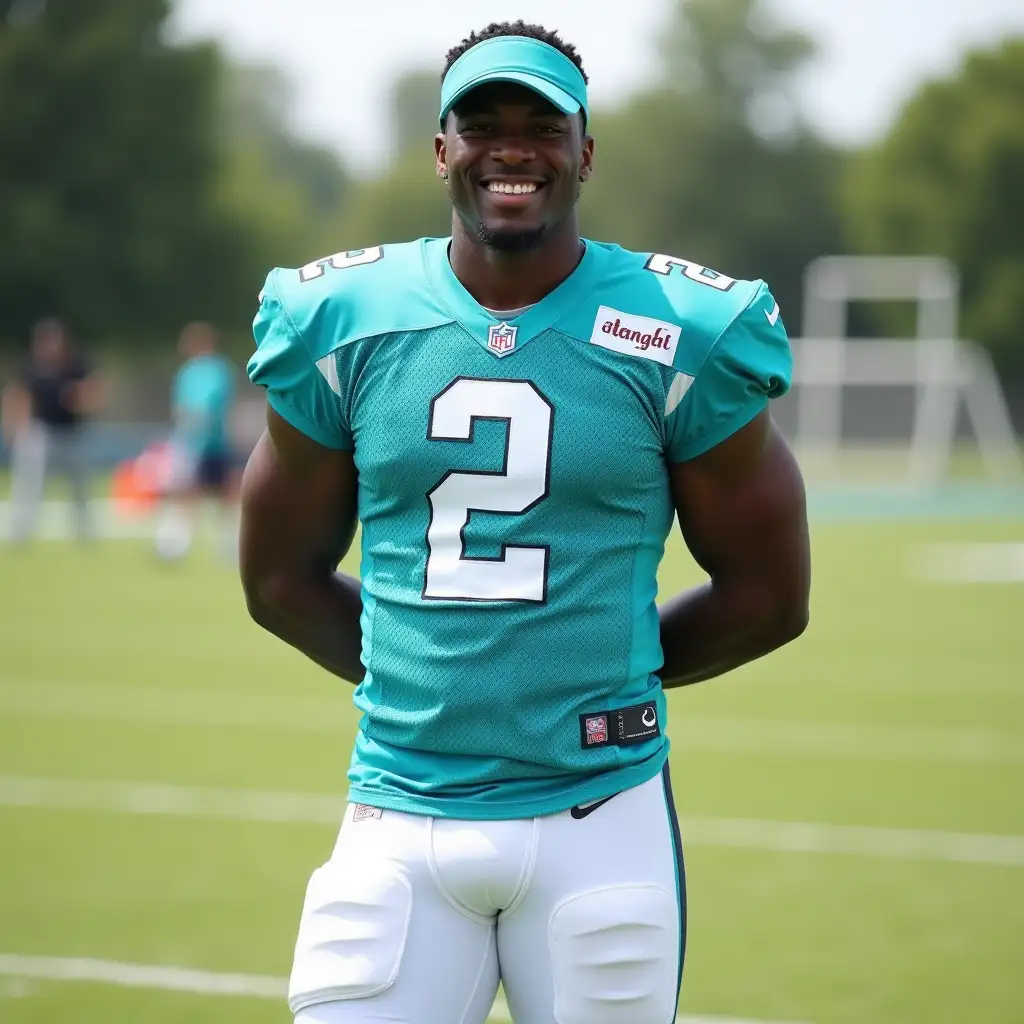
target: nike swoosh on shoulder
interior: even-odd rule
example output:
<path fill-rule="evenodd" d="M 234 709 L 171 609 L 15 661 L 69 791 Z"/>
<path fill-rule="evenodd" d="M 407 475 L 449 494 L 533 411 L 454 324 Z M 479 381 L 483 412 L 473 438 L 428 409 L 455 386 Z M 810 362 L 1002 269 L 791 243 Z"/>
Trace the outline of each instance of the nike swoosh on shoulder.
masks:
<path fill-rule="evenodd" d="M 763 310 L 765 316 L 770 326 L 774 327 L 780 315 L 780 308 L 778 302 L 775 302 L 774 307 L 771 312 Z"/>
<path fill-rule="evenodd" d="M 571 806 L 570 813 L 573 819 L 579 820 L 584 818 L 594 811 L 608 802 L 618 794 L 613 795 L 583 806 Z"/>

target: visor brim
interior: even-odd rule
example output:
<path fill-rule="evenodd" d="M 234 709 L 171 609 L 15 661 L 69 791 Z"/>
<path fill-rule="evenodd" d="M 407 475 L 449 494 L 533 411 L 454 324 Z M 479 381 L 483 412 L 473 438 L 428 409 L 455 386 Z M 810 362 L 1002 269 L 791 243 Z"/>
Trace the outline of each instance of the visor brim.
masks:
<path fill-rule="evenodd" d="M 566 115 L 578 113 L 581 109 L 581 104 L 567 92 L 543 77 L 528 72 L 502 71 L 474 80 L 454 93 L 441 115 L 442 123 L 452 109 L 469 93 L 485 85 L 495 82 L 510 82 L 522 85 L 541 96 Z"/>

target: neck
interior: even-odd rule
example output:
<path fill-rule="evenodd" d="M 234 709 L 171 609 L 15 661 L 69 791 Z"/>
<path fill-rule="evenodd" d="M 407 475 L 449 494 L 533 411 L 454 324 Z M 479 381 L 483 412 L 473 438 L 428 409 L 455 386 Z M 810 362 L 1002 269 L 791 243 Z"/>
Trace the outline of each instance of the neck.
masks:
<path fill-rule="evenodd" d="M 535 249 L 516 252 L 505 252 L 489 248 L 468 232 L 457 214 L 453 215 L 452 241 L 449 256 L 452 269 L 459 281 L 480 305 L 492 309 L 515 309 L 539 302 L 572 274 L 581 261 L 582 249 L 575 212 L 563 225 Z"/>

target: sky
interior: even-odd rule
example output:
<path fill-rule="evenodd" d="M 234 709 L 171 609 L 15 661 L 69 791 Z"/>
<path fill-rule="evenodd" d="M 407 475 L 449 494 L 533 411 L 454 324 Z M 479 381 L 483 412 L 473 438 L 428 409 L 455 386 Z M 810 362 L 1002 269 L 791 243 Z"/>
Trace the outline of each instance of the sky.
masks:
<path fill-rule="evenodd" d="M 369 173 L 386 159 L 389 142 L 385 125 L 389 88 L 396 77 L 413 66 L 440 70 L 445 52 L 471 30 L 494 20 L 522 18 L 554 28 L 578 47 L 588 71 L 592 105 L 608 107 L 649 82 L 657 68 L 656 38 L 670 10 L 667 0 L 438 0 L 177 0 L 172 32 L 181 39 L 213 38 L 236 60 L 274 63 L 288 75 L 294 90 L 290 119 L 295 131 L 340 151 L 355 170 Z M 798 93 L 804 113 L 823 135 L 840 143 L 865 143 L 884 134 L 903 102 L 922 80 L 950 73 L 970 47 L 989 46 L 1009 34 L 1024 35 L 1024 0 L 767 0 L 778 21 L 806 31 L 819 45 L 819 54 L 800 78 Z"/>

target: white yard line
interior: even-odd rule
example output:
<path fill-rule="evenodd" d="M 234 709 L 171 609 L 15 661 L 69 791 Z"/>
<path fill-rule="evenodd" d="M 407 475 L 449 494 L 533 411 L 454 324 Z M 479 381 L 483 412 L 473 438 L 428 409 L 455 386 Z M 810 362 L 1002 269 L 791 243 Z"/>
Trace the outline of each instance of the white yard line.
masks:
<path fill-rule="evenodd" d="M 165 990 L 205 995 L 239 996 L 285 1000 L 287 992 L 287 979 L 264 975 L 224 974 L 173 966 L 144 965 L 87 958 L 32 957 L 0 953 L 0 976 L 50 981 L 89 982 L 125 987 Z M 768 1024 L 768 1022 L 715 1016 L 678 1016 L 675 1024 Z M 499 996 L 492 1009 L 491 1020 L 511 1022 L 512 1018 L 503 999 Z"/>
<path fill-rule="evenodd" d="M 127 517 L 120 515 L 112 499 L 96 498 L 89 503 L 94 527 L 100 537 L 112 539 L 150 538 L 153 534 L 153 520 L 151 516 Z M 41 502 L 35 529 L 35 538 L 45 540 L 67 540 L 73 536 L 73 507 L 69 501 L 58 499 L 49 499 Z M 0 500 L 0 536 L 7 536 L 11 515 L 11 502 Z"/>
<path fill-rule="evenodd" d="M 993 764 L 1024 764 L 1024 734 L 1015 731 L 944 727 L 907 727 L 883 725 L 855 725 L 783 720 L 676 715 L 669 724 L 671 737 L 679 750 L 718 751 L 830 759 Z M 246 728 L 336 735 L 343 726 L 349 709 L 349 697 L 285 697 L 138 687 L 0 680 L 0 712 L 69 720 L 84 719 L 212 728 Z"/>
<path fill-rule="evenodd" d="M 168 990 L 207 995 L 243 996 L 283 999 L 287 996 L 287 979 L 263 975 L 216 973 L 173 966 L 154 966 L 86 958 L 44 957 L 0 954 L 0 975 L 42 980 L 101 983 L 125 987 Z"/>
<path fill-rule="evenodd" d="M 923 546 L 914 553 L 914 567 L 919 575 L 932 582 L 959 584 L 987 584 L 1024 583 L 1024 542 L 967 542 L 948 544 Z"/>
<path fill-rule="evenodd" d="M 693 846 L 721 847 L 815 854 L 835 854 L 946 863 L 1024 867 L 1024 836 L 749 819 L 698 817 L 681 820 L 684 843 Z M 135 783 L 69 780 L 0 776 L 0 806 L 109 813 L 183 816 L 255 822 L 303 823 L 339 826 L 342 814 L 343 798 L 324 794 L 271 792 Z"/>
<path fill-rule="evenodd" d="M 103 720 L 215 728 L 261 728 L 285 731 L 337 734 L 351 708 L 350 690 L 334 698 L 309 696 L 281 697 L 238 692 L 102 685 L 83 683 L 36 682 L 0 679 L 0 712 L 55 718 Z"/>

